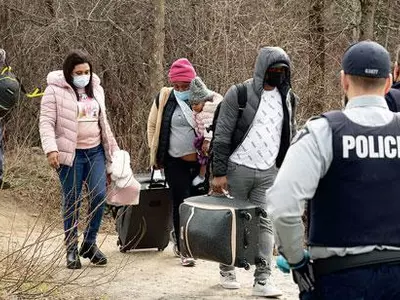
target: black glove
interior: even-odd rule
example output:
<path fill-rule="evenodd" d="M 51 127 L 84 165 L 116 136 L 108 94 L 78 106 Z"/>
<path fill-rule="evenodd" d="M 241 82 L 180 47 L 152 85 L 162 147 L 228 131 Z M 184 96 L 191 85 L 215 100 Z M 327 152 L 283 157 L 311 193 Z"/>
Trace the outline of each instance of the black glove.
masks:
<path fill-rule="evenodd" d="M 314 290 L 314 286 L 315 280 L 314 278 L 312 266 L 310 262 L 308 257 L 304 257 L 303 261 L 305 261 L 297 266 L 299 267 L 292 267 L 293 280 L 298 286 L 301 293 L 304 292 L 311 292 Z"/>
<path fill-rule="evenodd" d="M 300 295 L 304 294 L 304 296 L 314 290 L 314 285 L 315 281 L 313 273 L 312 265 L 310 261 L 310 256 L 308 251 L 304 249 L 304 257 L 299 263 L 295 264 L 289 264 L 285 258 L 281 254 L 277 260 L 277 265 L 280 270 L 285 273 L 289 273 L 291 269 L 294 282 L 299 286 Z M 312 299 L 306 297 L 303 299 Z"/>

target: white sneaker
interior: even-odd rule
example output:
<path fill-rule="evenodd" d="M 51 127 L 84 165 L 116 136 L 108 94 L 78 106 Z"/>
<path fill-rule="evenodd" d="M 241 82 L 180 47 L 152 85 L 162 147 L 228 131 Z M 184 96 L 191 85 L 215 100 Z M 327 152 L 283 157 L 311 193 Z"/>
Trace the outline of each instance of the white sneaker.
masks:
<path fill-rule="evenodd" d="M 282 296 L 282 291 L 275 287 L 270 280 L 265 280 L 267 281 L 260 281 L 256 282 L 253 286 L 252 295 L 254 296 L 273 297 L 277 297 Z"/>
<path fill-rule="evenodd" d="M 205 178 L 200 176 L 201 175 L 199 175 L 195 177 L 192 182 L 192 186 L 196 186 L 204 182 L 205 180 Z"/>
<path fill-rule="evenodd" d="M 190 257 L 187 257 L 181 256 L 181 262 L 182 266 L 188 267 L 192 267 L 195 266 L 195 262 L 194 258 Z"/>
<path fill-rule="evenodd" d="M 221 270 L 220 275 L 220 283 L 223 288 L 228 289 L 239 289 L 240 287 L 240 283 L 236 280 L 236 276 L 235 271 L 222 272 Z"/>

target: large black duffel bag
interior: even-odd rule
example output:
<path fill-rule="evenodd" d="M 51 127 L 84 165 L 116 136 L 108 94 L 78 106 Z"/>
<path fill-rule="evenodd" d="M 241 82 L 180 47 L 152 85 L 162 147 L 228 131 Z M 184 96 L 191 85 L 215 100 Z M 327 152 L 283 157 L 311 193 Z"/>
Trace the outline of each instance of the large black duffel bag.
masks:
<path fill-rule="evenodd" d="M 258 255 L 260 228 L 260 216 L 266 217 L 266 212 L 261 208 L 250 203 L 224 197 L 203 195 L 186 199 L 180 206 L 180 218 L 181 230 L 179 240 L 182 254 L 186 256 L 213 261 L 242 268 L 249 269 L 250 266 L 260 262 L 265 263 Z"/>

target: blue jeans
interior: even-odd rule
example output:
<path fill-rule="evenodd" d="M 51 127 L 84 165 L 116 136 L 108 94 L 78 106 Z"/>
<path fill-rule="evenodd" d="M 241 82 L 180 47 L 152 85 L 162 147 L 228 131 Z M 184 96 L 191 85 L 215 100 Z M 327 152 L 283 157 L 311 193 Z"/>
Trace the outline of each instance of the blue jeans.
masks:
<path fill-rule="evenodd" d="M 382 264 L 356 268 L 330 274 L 316 279 L 316 289 L 312 297 L 304 295 L 299 299 L 306 300 L 312 299 L 325 300 L 391 300 L 400 299 L 400 264 Z"/>
<path fill-rule="evenodd" d="M 104 146 L 100 145 L 96 147 L 88 149 L 77 149 L 75 158 L 72 167 L 61 165 L 59 172 L 59 177 L 61 182 L 63 194 L 63 214 L 65 237 L 67 247 L 76 247 L 78 239 L 78 234 L 77 229 L 79 217 L 79 211 L 81 203 L 81 194 L 84 181 L 87 185 L 89 194 L 88 224 L 84 233 L 84 243 L 92 244 L 96 243 L 96 239 L 102 219 L 105 204 L 106 192 L 106 160 L 103 147 Z"/>

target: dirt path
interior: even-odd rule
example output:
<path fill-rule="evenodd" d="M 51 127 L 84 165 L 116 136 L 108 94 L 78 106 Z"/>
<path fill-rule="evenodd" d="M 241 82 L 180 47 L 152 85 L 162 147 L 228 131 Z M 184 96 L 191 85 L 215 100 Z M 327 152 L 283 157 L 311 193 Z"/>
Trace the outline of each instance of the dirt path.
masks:
<path fill-rule="evenodd" d="M 97 267 L 89 265 L 87 260 L 83 260 L 84 269 L 72 271 L 65 268 L 64 256 L 60 257 L 59 263 L 53 277 L 60 281 L 77 277 L 71 286 L 66 286 L 56 297 L 66 299 L 182 299 L 257 299 L 257 297 L 251 297 L 251 291 L 254 267 L 250 271 L 238 270 L 237 276 L 242 285 L 240 290 L 224 290 L 218 285 L 219 281 L 218 264 L 211 262 L 199 260 L 194 268 L 181 267 L 179 259 L 174 257 L 170 246 L 162 252 L 152 250 L 148 251 L 138 251 L 121 254 L 116 245 L 117 236 L 101 234 L 98 243 L 102 243 L 101 248 L 107 256 L 109 260 L 107 267 Z M 0 237 L 5 238 L 9 235 L 9 230 L 13 228 L 14 236 L 23 238 L 27 232 L 27 228 L 35 222 L 35 215 L 22 210 L 11 197 L 3 193 L 0 197 Z M 280 299 L 292 300 L 297 298 L 297 290 L 292 282 L 291 277 L 283 274 L 274 267 L 273 272 L 273 281 L 284 291 L 284 295 Z M 47 250 L 49 253 L 62 245 L 62 237 L 48 242 Z M 61 232 L 61 228 L 54 230 Z"/>
<path fill-rule="evenodd" d="M 119 252 L 116 246 L 116 236 L 108 236 L 104 241 L 102 248 L 109 258 L 110 262 L 107 268 L 117 269 L 123 267 L 112 281 L 96 288 L 97 295 L 106 295 L 111 299 L 227 299 L 254 299 L 258 297 L 250 297 L 253 278 L 252 274 L 254 270 L 246 271 L 242 269 L 237 272 L 238 279 L 242 285 L 241 290 L 224 290 L 218 285 L 219 279 L 218 264 L 198 259 L 196 267 L 190 268 L 181 266 L 178 258 L 174 257 L 170 246 L 162 252 L 154 251 L 137 251 L 123 254 Z M 284 291 L 284 295 L 281 299 L 291 300 L 296 298 L 297 293 L 290 277 L 282 274 L 274 267 L 273 278 L 277 285 Z M 104 272 L 104 268 L 90 267 L 87 273 L 93 278 L 100 275 Z"/>

